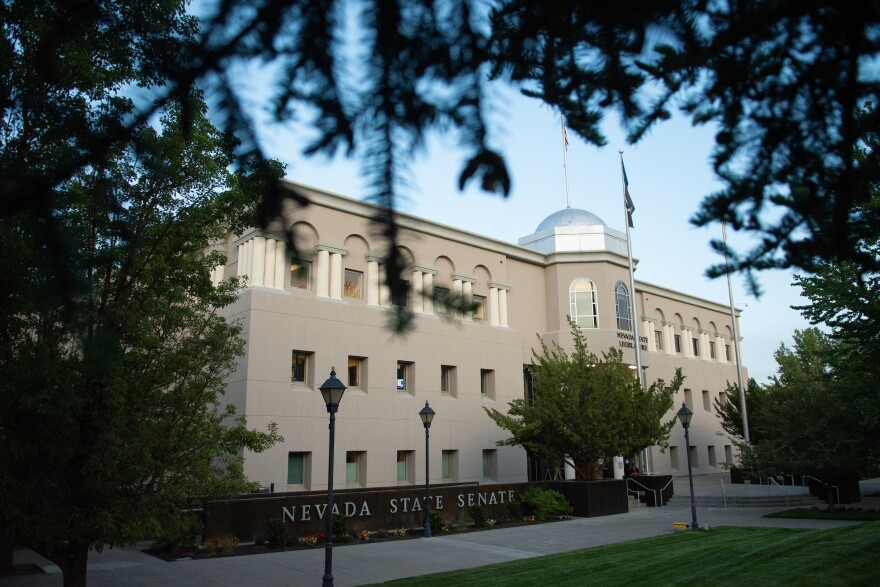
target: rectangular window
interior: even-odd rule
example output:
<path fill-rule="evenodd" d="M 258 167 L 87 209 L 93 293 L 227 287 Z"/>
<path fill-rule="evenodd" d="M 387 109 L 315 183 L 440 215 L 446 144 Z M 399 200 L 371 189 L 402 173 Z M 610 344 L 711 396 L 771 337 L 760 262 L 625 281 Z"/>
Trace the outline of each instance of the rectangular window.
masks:
<path fill-rule="evenodd" d="M 290 275 L 291 287 L 305 289 L 310 289 L 312 262 L 294 258 L 291 260 Z"/>
<path fill-rule="evenodd" d="M 363 485 L 363 480 L 365 477 L 365 453 L 360 451 L 348 451 L 346 454 L 346 483 L 353 484 Z"/>
<path fill-rule="evenodd" d="M 311 365 L 313 358 L 313 353 L 307 351 L 293 350 L 291 362 L 291 382 L 311 386 L 313 382 L 311 381 L 312 370 Z"/>
<path fill-rule="evenodd" d="M 655 330 L 654 331 L 655 346 L 657 350 L 661 350 L 663 349 L 662 340 L 662 335 L 661 331 Z"/>
<path fill-rule="evenodd" d="M 711 405 L 710 394 L 708 390 L 702 390 L 702 395 L 703 407 L 705 411 L 711 412 Z"/>
<path fill-rule="evenodd" d="M 684 392 L 684 403 L 691 409 L 695 406 L 693 405 L 692 390 L 685 387 Z"/>
<path fill-rule="evenodd" d="M 699 339 L 695 337 L 691 339 L 693 351 L 693 355 L 694 357 L 698 357 L 700 356 L 699 349 Z"/>
<path fill-rule="evenodd" d="M 310 453 L 302 452 L 288 452 L 288 459 L 287 485 L 306 485 L 307 473 L 308 457 Z"/>
<path fill-rule="evenodd" d="M 732 453 L 732 449 L 731 445 L 726 445 L 724 446 L 725 458 L 725 462 L 732 465 L 733 463 Z"/>
<path fill-rule="evenodd" d="M 731 346 L 729 345 L 725 345 L 725 352 L 726 360 L 729 361 L 731 360 Z"/>
<path fill-rule="evenodd" d="M 699 466 L 698 451 L 696 446 L 689 446 L 690 461 L 693 468 L 698 468 Z"/>
<path fill-rule="evenodd" d="M 495 398 L 495 370 L 481 369 L 481 396 L 493 399 Z"/>
<path fill-rule="evenodd" d="M 674 337 L 674 344 L 675 352 L 679 354 L 682 352 L 681 348 L 681 337 L 679 334 L 675 334 Z"/>
<path fill-rule="evenodd" d="M 445 365 L 441 365 L 441 374 L 440 385 L 441 393 L 445 395 L 450 395 L 454 397 L 456 396 L 457 371 L 455 366 Z"/>
<path fill-rule="evenodd" d="M 728 399 L 726 392 L 719 392 L 718 401 L 719 405 L 723 405 L 727 403 Z"/>
<path fill-rule="evenodd" d="M 529 404 L 534 403 L 534 371 L 531 365 L 524 365 L 523 368 L 524 396 L 525 401 Z"/>
<path fill-rule="evenodd" d="M 708 448 L 708 459 L 709 465 L 713 467 L 717 467 L 715 448 L 715 446 L 709 445 Z"/>
<path fill-rule="evenodd" d="M 392 291 L 391 296 L 391 304 L 398 307 L 405 308 L 409 307 L 409 302 L 410 286 L 408 281 L 402 281 L 406 285 L 399 291 Z"/>
<path fill-rule="evenodd" d="M 448 288 L 438 287 L 434 287 L 434 307 L 435 313 L 445 315 L 449 313 L 450 297 L 450 291 Z"/>
<path fill-rule="evenodd" d="M 473 320 L 485 320 L 485 314 L 486 298 L 483 296 L 474 295 L 472 298 L 473 308 Z"/>
<path fill-rule="evenodd" d="M 497 450 L 491 449 L 483 450 L 483 477 L 486 479 L 497 479 Z"/>
<path fill-rule="evenodd" d="M 716 351 L 715 342 L 711 341 L 709 343 L 710 359 L 715 359 L 716 357 Z"/>
<path fill-rule="evenodd" d="M 455 481 L 457 477 L 457 455 L 458 451 L 454 450 L 444 450 L 442 453 L 442 479 L 448 482 Z"/>
<path fill-rule="evenodd" d="M 347 387 L 356 388 L 366 391 L 366 358 L 363 357 L 349 356 L 348 361 L 348 382 Z"/>
<path fill-rule="evenodd" d="M 344 297 L 355 299 L 362 299 L 363 295 L 363 272 L 347 269 L 346 268 L 344 276 Z"/>
<path fill-rule="evenodd" d="M 397 374 L 396 387 L 398 391 L 403 391 L 411 393 L 414 393 L 414 362 L 398 361 L 397 364 Z"/>
<path fill-rule="evenodd" d="M 670 462 L 671 468 L 675 470 L 679 469 L 679 461 L 678 450 L 677 446 L 670 446 L 669 449 L 670 458 Z"/>
<path fill-rule="evenodd" d="M 400 482 L 412 481 L 412 472 L 414 472 L 414 464 L 413 451 L 397 450 L 397 481 Z"/>

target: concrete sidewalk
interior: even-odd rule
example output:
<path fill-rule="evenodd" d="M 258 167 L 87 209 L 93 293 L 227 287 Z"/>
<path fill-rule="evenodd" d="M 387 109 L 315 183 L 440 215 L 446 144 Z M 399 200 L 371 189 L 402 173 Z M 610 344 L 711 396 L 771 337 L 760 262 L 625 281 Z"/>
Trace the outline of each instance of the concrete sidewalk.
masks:
<path fill-rule="evenodd" d="M 335 584 L 340 587 L 360 585 L 557 553 L 673 533 L 673 522 L 691 522 L 689 496 L 677 492 L 687 486 L 687 477 L 676 481 L 676 496 L 668 507 L 635 509 L 627 514 L 441 536 L 434 538 L 347 545 L 334 548 L 333 569 Z M 120 548 L 90 554 L 88 584 L 94 586 L 162 585 L 187 586 L 222 585 L 319 585 L 324 571 L 324 548 L 202 560 L 165 562 L 143 553 L 137 548 Z M 841 521 L 765 519 L 764 514 L 784 508 L 697 509 L 699 525 L 723 526 L 781 527 L 823 529 L 853 524 Z M 33 562 L 44 568 L 47 574 L 0 578 L 0 586 L 61 586 L 62 578 L 58 568 L 29 550 L 18 550 L 15 564 Z M 719 481 L 709 478 L 696 480 L 694 494 L 701 495 Z M 880 479 L 863 484 L 863 493 L 880 490 Z M 766 487 L 756 486 L 749 491 L 767 491 Z"/>

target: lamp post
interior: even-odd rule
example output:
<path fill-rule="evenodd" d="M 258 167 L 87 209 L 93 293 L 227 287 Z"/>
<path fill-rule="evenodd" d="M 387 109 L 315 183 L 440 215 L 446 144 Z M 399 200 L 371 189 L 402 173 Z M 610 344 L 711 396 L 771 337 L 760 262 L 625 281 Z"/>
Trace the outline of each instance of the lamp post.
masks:
<path fill-rule="evenodd" d="M 423 423 L 425 429 L 426 449 L 425 453 L 426 469 L 425 492 L 425 509 L 424 528 L 423 537 L 432 537 L 430 522 L 429 480 L 429 430 L 432 420 L 435 415 L 435 411 L 429 407 L 427 400 L 424 408 L 420 410 L 419 415 Z"/>
<path fill-rule="evenodd" d="M 335 422 L 335 414 L 338 410 L 339 404 L 347 387 L 336 377 L 335 367 L 332 366 L 330 376 L 319 388 L 324 399 L 329 416 L 329 456 L 328 479 L 328 497 L 326 514 L 325 572 L 323 578 L 323 587 L 334 587 L 334 578 L 332 572 L 332 524 L 333 490 L 334 448 Z"/>
<path fill-rule="evenodd" d="M 681 422 L 684 429 L 686 444 L 685 448 L 687 456 L 688 472 L 690 488 L 690 495 L 692 515 L 692 530 L 698 530 L 698 525 L 695 504 L 694 488 L 690 455 L 689 434 L 689 426 L 693 413 L 686 405 L 685 402 L 676 414 Z"/>

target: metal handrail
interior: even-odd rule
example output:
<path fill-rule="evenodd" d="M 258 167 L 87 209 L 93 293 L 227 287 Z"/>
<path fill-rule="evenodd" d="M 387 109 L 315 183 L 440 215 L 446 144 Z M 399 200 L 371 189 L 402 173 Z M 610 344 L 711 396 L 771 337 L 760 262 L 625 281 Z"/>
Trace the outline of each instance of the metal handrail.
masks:
<path fill-rule="evenodd" d="M 728 508 L 727 507 L 726 502 L 726 494 L 723 477 L 720 477 L 719 479 L 721 483 L 721 487 L 723 499 L 724 509 Z"/>
<path fill-rule="evenodd" d="M 822 480 L 810 475 L 802 475 L 802 484 L 805 489 L 805 494 L 809 492 L 808 484 L 804 483 L 804 479 L 812 479 L 819 483 L 831 488 L 835 491 L 837 499 L 837 505 L 840 505 L 839 488 L 835 485 L 830 485 Z"/>
<path fill-rule="evenodd" d="M 647 487 L 635 480 L 631 476 L 626 480 L 628 492 L 630 489 L 628 483 L 632 482 L 641 487 L 646 491 L 650 491 L 654 493 L 655 497 L 654 503 L 656 507 L 658 504 L 657 498 L 657 494 L 656 490 Z"/>
<path fill-rule="evenodd" d="M 781 489 L 785 497 L 787 507 L 789 504 L 789 498 L 787 492 L 782 485 L 781 487 L 778 482 L 774 478 L 767 476 L 768 484 L 768 497 L 770 494 L 770 483 L 774 484 Z"/>
<path fill-rule="evenodd" d="M 638 491 L 627 488 L 627 494 L 633 494 L 633 495 L 637 500 L 638 507 L 640 510 L 641 504 L 640 495 Z"/>

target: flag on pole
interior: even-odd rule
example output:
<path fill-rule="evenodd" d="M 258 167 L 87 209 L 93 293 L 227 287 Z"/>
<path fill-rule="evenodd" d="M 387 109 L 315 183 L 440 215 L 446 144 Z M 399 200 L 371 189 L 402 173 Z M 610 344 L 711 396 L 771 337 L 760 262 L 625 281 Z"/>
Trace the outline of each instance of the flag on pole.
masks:
<path fill-rule="evenodd" d="M 565 128 L 564 123 L 563 121 L 562 127 L 562 131 L 564 143 L 564 147 L 567 151 L 567 149 L 569 145 L 569 141 L 567 135 L 566 126 Z"/>
<path fill-rule="evenodd" d="M 622 179 L 623 177 L 625 203 L 627 214 L 627 220 L 630 228 L 634 228 L 632 215 L 635 210 L 635 207 L 630 195 L 628 188 L 628 180 L 623 160 L 621 155 Z"/>

